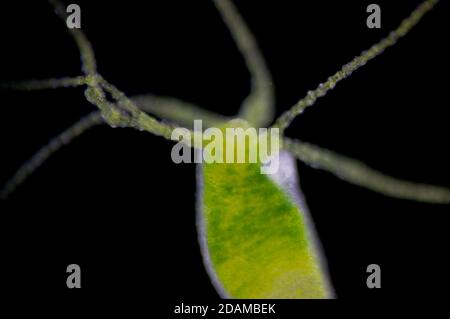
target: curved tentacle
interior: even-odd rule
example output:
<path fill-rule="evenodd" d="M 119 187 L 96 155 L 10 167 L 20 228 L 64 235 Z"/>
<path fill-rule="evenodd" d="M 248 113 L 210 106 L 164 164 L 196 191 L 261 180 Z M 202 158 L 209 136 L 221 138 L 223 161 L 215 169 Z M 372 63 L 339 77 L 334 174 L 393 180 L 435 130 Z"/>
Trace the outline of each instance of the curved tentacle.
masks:
<path fill-rule="evenodd" d="M 336 73 L 328 78 L 325 82 L 321 84 L 314 90 L 308 92 L 307 95 L 290 109 L 282 114 L 276 121 L 274 126 L 279 127 L 282 134 L 292 121 L 308 107 L 313 105 L 317 99 L 326 95 L 328 91 L 334 88 L 338 82 L 350 76 L 355 71 L 366 64 L 370 60 L 378 56 L 388 48 L 394 45 L 397 41 L 408 33 L 422 18 L 429 11 L 440 1 L 438 0 L 426 0 L 413 11 L 410 16 L 403 20 L 398 28 L 393 31 L 385 38 L 360 55 L 356 57 L 350 62 L 345 65 Z"/>
<path fill-rule="evenodd" d="M 47 159 L 58 151 L 64 146 L 68 144 L 88 130 L 100 124 L 106 124 L 100 111 L 94 111 L 85 117 L 84 117 L 54 138 L 46 145 L 39 150 L 27 161 L 22 165 L 0 191 L 0 199 L 5 199 L 10 196 L 13 192 L 25 182 L 29 176 L 42 166 Z M 151 95 L 144 95 L 131 98 L 143 111 L 152 113 L 158 116 L 164 116 L 164 118 L 177 123 L 192 125 L 194 119 L 202 119 L 206 125 L 212 125 L 226 120 L 218 115 L 204 111 L 186 102 L 171 98 L 162 97 Z M 17 83 L 19 88 L 28 89 L 36 89 L 53 88 L 53 84 L 49 86 L 45 85 L 55 80 L 49 80 L 37 81 L 31 86 L 27 85 L 27 82 Z"/>
<path fill-rule="evenodd" d="M 373 191 L 392 197 L 430 203 L 450 204 L 450 189 L 442 187 L 401 180 L 384 174 L 373 169 L 361 162 L 311 144 L 287 138 L 283 139 L 283 148 L 289 151 L 297 158 L 303 162 L 315 168 L 319 168 L 329 172 L 342 179 L 353 184 L 364 187 Z"/>
<path fill-rule="evenodd" d="M 214 0 L 214 3 L 220 13 L 244 59 L 252 77 L 251 93 L 244 101 L 239 112 L 238 116 L 246 120 L 256 126 L 265 126 L 270 124 L 273 120 L 275 103 L 274 94 L 274 89 L 271 76 L 261 52 L 253 35 L 243 19 L 231 1 L 227 0 Z"/>
<path fill-rule="evenodd" d="M 73 28 L 68 30 L 73 37 L 77 45 L 81 55 L 82 69 L 86 76 L 86 83 L 88 87 L 84 93 L 88 101 L 100 109 L 106 122 L 113 127 L 120 126 L 132 127 L 140 130 L 144 130 L 170 140 L 170 134 L 172 127 L 157 120 L 153 117 L 140 110 L 135 104 L 120 91 L 101 77 L 101 75 L 97 72 L 95 55 L 91 44 L 81 29 Z M 66 13 L 62 4 L 57 0 L 48 0 L 54 6 L 56 14 L 64 21 L 66 18 Z M 116 103 L 112 103 L 107 100 L 104 89 L 108 89 L 115 100 Z"/>
<path fill-rule="evenodd" d="M 151 94 L 132 96 L 131 99 L 138 107 L 146 112 L 150 113 L 168 121 L 176 123 L 186 127 L 192 127 L 194 120 L 202 120 L 205 127 L 219 126 L 230 120 L 230 118 L 203 109 L 193 104 L 171 97 L 159 96 Z"/>
<path fill-rule="evenodd" d="M 86 84 L 86 76 L 79 76 L 77 77 L 71 77 L 57 78 L 45 79 L 22 81 L 12 82 L 0 83 L 0 88 L 7 90 L 28 91 L 61 88 L 77 87 Z"/>
<path fill-rule="evenodd" d="M 89 129 L 104 122 L 100 111 L 94 111 L 83 118 L 51 140 L 48 144 L 43 147 L 32 156 L 29 160 L 24 163 L 4 186 L 0 193 L 0 198 L 5 199 L 12 193 L 32 174 L 53 154 L 64 146 L 68 144 L 77 137 Z"/>

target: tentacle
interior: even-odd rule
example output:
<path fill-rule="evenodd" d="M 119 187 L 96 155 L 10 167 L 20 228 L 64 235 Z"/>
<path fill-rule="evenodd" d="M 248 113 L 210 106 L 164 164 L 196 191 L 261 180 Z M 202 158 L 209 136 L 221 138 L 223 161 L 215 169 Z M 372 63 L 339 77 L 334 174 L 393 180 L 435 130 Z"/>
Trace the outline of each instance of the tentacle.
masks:
<path fill-rule="evenodd" d="M 168 121 L 179 124 L 186 127 L 192 127 L 194 120 L 202 120 L 205 127 L 219 126 L 232 119 L 203 109 L 195 105 L 175 98 L 158 96 L 150 94 L 145 95 L 142 95 L 131 97 L 131 99 L 138 107 L 146 112 L 150 113 Z"/>
<path fill-rule="evenodd" d="M 9 181 L 8 181 L 0 192 L 0 198 L 5 199 L 12 193 L 34 172 L 53 154 L 64 146 L 68 144 L 89 129 L 97 125 L 104 123 L 100 111 L 94 111 L 80 120 L 57 136 L 51 140 L 48 144 L 43 147 L 21 166 Z"/>
<path fill-rule="evenodd" d="M 273 121 L 274 111 L 274 89 L 270 73 L 255 39 L 245 22 L 231 1 L 227 0 L 214 0 L 215 5 L 221 14 L 225 23 L 229 29 L 237 46 L 244 58 L 252 77 L 252 82 L 251 93 L 244 101 L 238 116 L 245 119 L 256 126 L 265 126 L 269 124 Z"/>
<path fill-rule="evenodd" d="M 96 64 L 95 55 L 91 44 L 81 29 L 74 28 L 68 30 L 73 37 L 80 51 L 83 71 L 86 75 L 86 83 L 88 87 L 85 92 L 86 99 L 99 108 L 106 122 L 113 127 L 119 126 L 126 127 L 132 127 L 140 130 L 144 130 L 154 134 L 160 136 L 170 139 L 172 127 L 164 123 L 158 121 L 135 106 L 133 102 L 120 91 L 101 77 L 96 68 Z M 54 6 L 56 13 L 64 22 L 67 16 L 63 5 L 57 0 L 48 0 Z M 108 101 L 105 95 L 104 89 L 108 91 L 113 97 L 116 103 Z"/>
<path fill-rule="evenodd" d="M 143 111 L 129 98 L 121 91 L 113 85 L 102 79 L 101 82 L 101 88 L 105 89 L 106 92 L 110 93 L 117 104 L 112 107 L 107 105 L 110 104 L 104 100 L 99 100 L 100 96 L 94 94 L 94 104 L 102 105 L 103 104 L 108 107 L 103 106 L 100 108 L 106 108 L 106 112 L 104 112 L 104 118 L 110 125 L 115 126 L 130 127 L 149 132 L 155 135 L 163 137 L 169 140 L 171 139 L 172 130 L 176 128 L 173 124 L 164 123 L 157 120 Z"/>
<path fill-rule="evenodd" d="M 342 69 L 327 79 L 328 80 L 314 90 L 308 92 L 306 97 L 301 100 L 289 110 L 283 113 L 276 121 L 275 126 L 279 127 L 281 132 L 282 132 L 289 126 L 292 121 L 308 107 L 313 105 L 317 99 L 326 95 L 328 91 L 334 88 L 337 83 L 351 75 L 355 71 L 364 65 L 370 60 L 378 56 L 382 53 L 389 47 L 393 46 L 397 41 L 399 39 L 407 34 L 422 18 L 429 11 L 437 4 L 439 0 L 426 0 L 414 10 L 410 16 L 404 20 L 402 22 L 398 28 L 393 31 L 385 38 L 360 55 L 356 57 L 350 62 L 342 67 Z"/>
<path fill-rule="evenodd" d="M 361 186 L 376 192 L 393 197 L 398 198 L 430 203 L 450 204 L 450 189 L 442 187 L 405 181 L 391 177 L 377 171 L 358 161 L 321 148 L 317 146 L 306 143 L 285 138 L 283 141 L 283 147 L 305 163 L 310 165 L 315 168 L 319 168 L 329 172 L 346 181 L 356 185 Z"/>
<path fill-rule="evenodd" d="M 83 72 L 87 75 L 95 76 L 97 73 L 97 66 L 94 51 L 91 44 L 85 35 L 80 29 L 74 28 L 68 28 L 69 32 L 73 37 L 77 45 L 81 55 L 82 68 Z M 49 3 L 55 8 L 55 12 L 63 21 L 65 23 L 67 16 L 65 8 L 59 0 L 49 0 Z"/>
<path fill-rule="evenodd" d="M 78 77 L 69 77 L 59 78 L 43 79 L 24 81 L 0 83 L 0 89 L 13 90 L 25 91 L 40 90 L 51 89 L 67 87 L 77 87 L 86 84 L 86 76 L 80 76 Z"/>
<path fill-rule="evenodd" d="M 19 186 L 23 184 L 30 175 L 35 171 L 53 154 L 89 129 L 97 125 L 106 123 L 104 122 L 101 111 L 94 111 L 51 140 L 47 145 L 43 147 L 31 158 L 21 166 L 0 192 L 0 198 L 5 199 L 11 195 Z M 163 116 L 167 115 L 170 120 L 178 121 L 182 124 L 183 120 L 187 124 L 192 125 L 194 119 L 204 119 L 204 123 L 211 125 L 214 123 L 224 123 L 225 119 L 218 115 L 204 111 L 188 103 L 174 99 L 149 95 L 143 95 L 135 98 L 137 104 L 142 110 L 151 112 L 157 115 Z M 108 91 L 115 91 L 115 98 L 122 99 L 124 97 L 119 97 L 117 89 L 108 86 Z M 44 81 L 37 85 L 41 88 L 46 86 Z M 170 138 L 167 134 L 165 137 Z M 31 87 L 25 86 L 29 89 Z M 104 101 L 101 103 L 108 103 Z"/>

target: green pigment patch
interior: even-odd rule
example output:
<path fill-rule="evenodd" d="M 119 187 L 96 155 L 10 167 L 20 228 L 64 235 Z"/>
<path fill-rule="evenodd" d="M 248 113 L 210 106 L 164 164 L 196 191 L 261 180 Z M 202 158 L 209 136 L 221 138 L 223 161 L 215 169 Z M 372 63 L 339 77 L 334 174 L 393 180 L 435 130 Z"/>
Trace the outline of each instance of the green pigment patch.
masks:
<path fill-rule="evenodd" d="M 214 272 L 217 282 L 228 296 L 234 298 L 330 298 L 330 293 L 327 289 L 328 283 L 320 265 L 319 255 L 309 235 L 303 212 L 289 196 L 273 181 L 266 175 L 260 173 L 259 164 L 213 164 L 203 164 L 203 191 L 202 216 L 203 234 L 209 260 L 210 271 Z"/>

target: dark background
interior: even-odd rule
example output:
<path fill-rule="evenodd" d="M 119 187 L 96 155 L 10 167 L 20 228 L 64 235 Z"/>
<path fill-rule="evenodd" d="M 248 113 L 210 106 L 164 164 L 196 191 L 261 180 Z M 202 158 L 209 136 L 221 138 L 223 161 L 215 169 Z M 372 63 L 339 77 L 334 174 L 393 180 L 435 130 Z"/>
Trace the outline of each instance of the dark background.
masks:
<path fill-rule="evenodd" d="M 53 156 L 6 202 L 1 203 L 0 224 L 3 275 L 1 288 L 20 298 L 26 295 L 72 304 L 117 300 L 146 300 L 145 308 L 167 314 L 181 301 L 203 304 L 219 300 L 202 265 L 195 226 L 195 165 L 175 165 L 170 158 L 172 143 L 146 133 L 103 126 L 90 131 Z M 396 177 L 450 187 L 448 143 L 449 125 L 448 95 L 449 51 L 445 44 L 449 5 L 443 0 L 407 37 L 345 81 L 294 122 L 287 134 L 364 161 L 371 166 Z M 291 301 L 289 307 L 307 309 L 317 314 L 326 310 L 351 307 L 355 299 L 373 309 L 394 301 L 448 297 L 448 235 L 450 206 L 424 204 L 388 198 L 342 181 L 327 173 L 299 164 L 301 185 L 321 239 L 339 301 L 329 302 L 329 309 L 316 302 Z M 129 96 L 146 93 L 174 96 L 227 115 L 234 115 L 249 90 L 249 74 L 242 59 L 211 1 L 78 1 L 82 10 L 82 27 L 93 44 L 101 74 Z M 241 0 L 235 2 L 256 36 L 273 75 L 277 98 L 277 115 L 287 109 L 352 58 L 384 36 L 412 11 L 420 1 L 376 1 L 382 8 L 382 30 L 367 29 L 366 22 L 368 1 L 259 1 Z M 0 6 L 1 54 L 0 81 L 80 75 L 79 54 L 71 38 L 46 1 L 4 2 Z M 4 183 L 20 165 L 51 138 L 95 107 L 84 100 L 83 88 L 35 92 L 0 92 L 0 184 Z M 82 271 L 82 290 L 66 289 L 66 266 L 72 263 L 80 264 Z M 382 267 L 382 289 L 371 290 L 366 287 L 366 267 L 373 262 Z"/>

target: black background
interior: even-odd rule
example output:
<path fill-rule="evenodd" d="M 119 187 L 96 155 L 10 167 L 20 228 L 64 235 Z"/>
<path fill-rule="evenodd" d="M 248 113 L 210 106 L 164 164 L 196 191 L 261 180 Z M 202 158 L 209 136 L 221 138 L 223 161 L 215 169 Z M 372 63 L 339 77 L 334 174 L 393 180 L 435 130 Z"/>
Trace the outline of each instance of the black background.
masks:
<path fill-rule="evenodd" d="M 54 155 L 6 202 L 1 203 L 2 288 L 21 299 L 24 295 L 76 305 L 104 300 L 134 300 L 148 310 L 168 315 L 174 305 L 182 301 L 203 304 L 219 300 L 202 265 L 195 227 L 195 165 L 175 165 L 170 158 L 172 143 L 146 133 L 104 126 L 93 129 Z M 446 46 L 448 4 L 443 0 L 407 37 L 345 81 L 294 122 L 287 134 L 364 161 L 371 166 L 396 177 L 450 187 L 448 143 L 449 129 L 448 90 L 449 52 Z M 307 309 L 319 314 L 331 309 L 351 307 L 356 299 L 371 308 L 381 307 L 392 301 L 448 297 L 448 250 L 449 206 L 424 204 L 388 198 L 342 181 L 327 173 L 299 164 L 301 185 L 324 248 L 338 300 L 325 303 L 290 301 L 290 309 Z M 174 96 L 227 115 L 234 115 L 249 90 L 249 72 L 211 1 L 160 1 L 78 1 L 82 9 L 82 27 L 93 44 L 101 74 L 129 96 L 146 93 Z M 383 37 L 414 9 L 420 1 L 375 1 L 382 7 L 382 29 L 378 30 L 366 28 L 367 1 L 262 1 L 239 0 L 237 6 L 256 36 L 273 75 L 277 98 L 277 115 L 287 109 L 353 57 Z M 1 54 L 0 81 L 80 75 L 79 54 L 71 38 L 46 1 L 13 2 L 0 4 Z M 0 92 L 0 184 L 4 183 L 20 165 L 51 138 L 95 107 L 84 100 L 83 88 L 35 92 Z M 82 290 L 69 290 L 66 286 L 66 266 L 72 263 L 80 264 L 82 271 Z M 382 289 L 371 290 L 366 287 L 366 267 L 373 262 L 382 267 Z"/>

